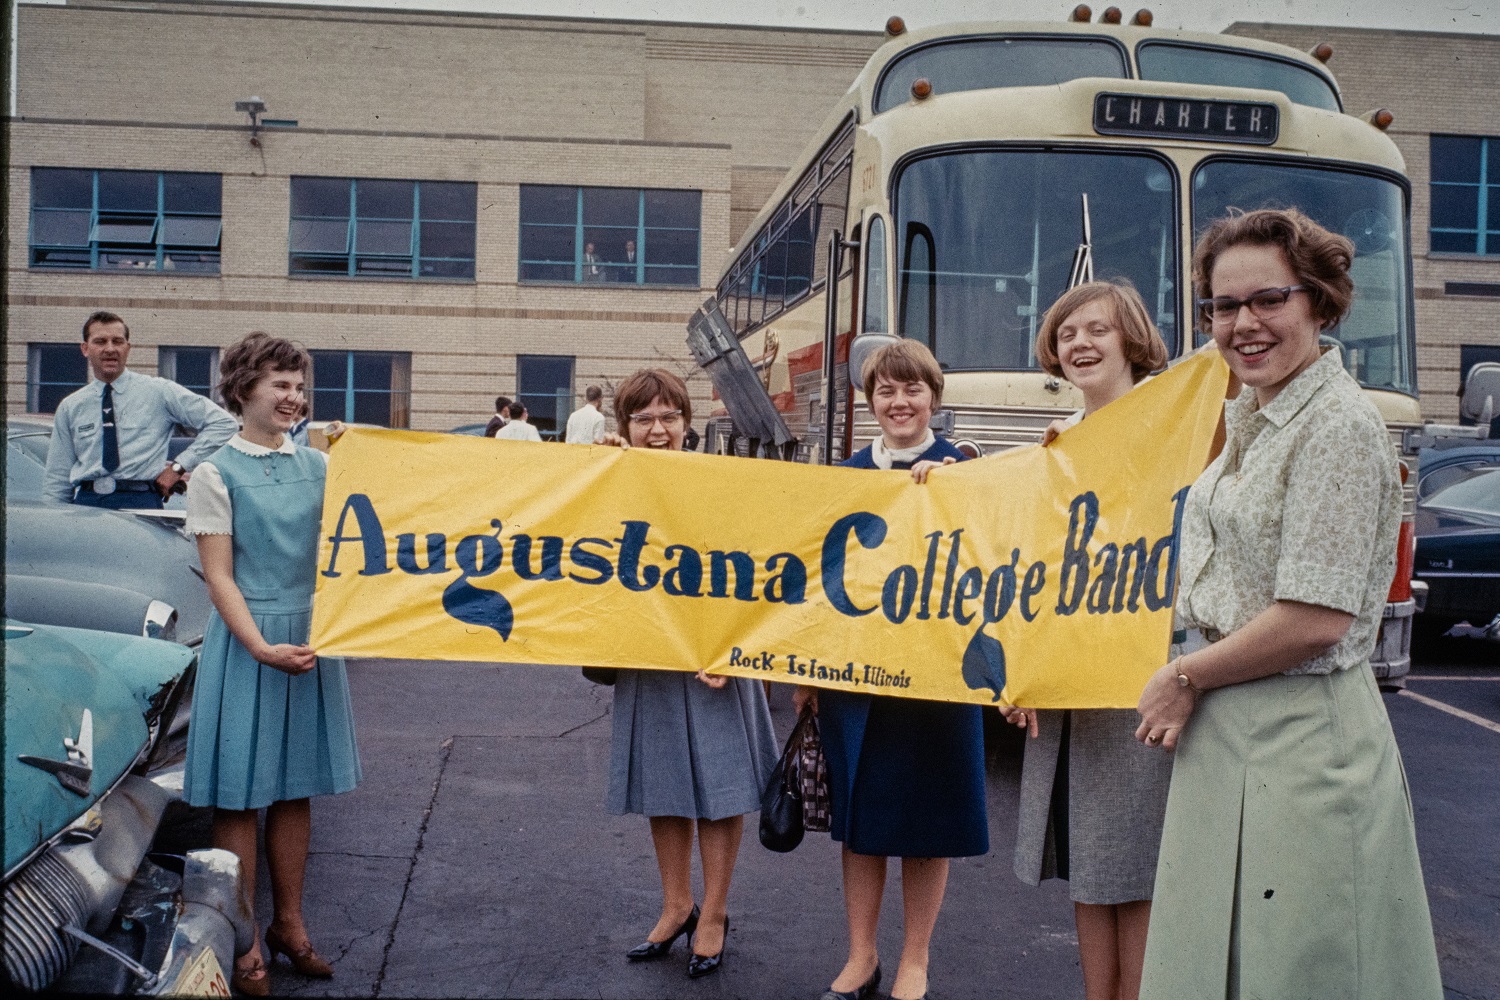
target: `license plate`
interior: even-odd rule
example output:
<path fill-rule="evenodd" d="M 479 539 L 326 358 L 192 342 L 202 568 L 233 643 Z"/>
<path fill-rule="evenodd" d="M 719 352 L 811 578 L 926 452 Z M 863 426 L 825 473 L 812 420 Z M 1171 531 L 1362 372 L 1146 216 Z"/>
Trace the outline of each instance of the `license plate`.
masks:
<path fill-rule="evenodd" d="M 212 949 L 206 948 L 186 965 L 171 988 L 163 993 L 176 996 L 215 997 L 230 998 L 229 985 L 222 969 Z"/>

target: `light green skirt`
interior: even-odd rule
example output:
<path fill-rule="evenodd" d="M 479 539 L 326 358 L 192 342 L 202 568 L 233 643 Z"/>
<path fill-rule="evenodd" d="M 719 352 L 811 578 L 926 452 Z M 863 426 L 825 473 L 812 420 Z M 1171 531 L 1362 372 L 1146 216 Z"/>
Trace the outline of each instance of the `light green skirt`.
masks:
<path fill-rule="evenodd" d="M 1202 698 L 1178 746 L 1167 807 L 1146 951 L 1142 1000 L 1214 1000 L 1218 998 L 1442 1000 L 1442 989 L 1405 775 L 1387 715 L 1368 665 L 1324 676 L 1275 676 L 1210 692 Z"/>

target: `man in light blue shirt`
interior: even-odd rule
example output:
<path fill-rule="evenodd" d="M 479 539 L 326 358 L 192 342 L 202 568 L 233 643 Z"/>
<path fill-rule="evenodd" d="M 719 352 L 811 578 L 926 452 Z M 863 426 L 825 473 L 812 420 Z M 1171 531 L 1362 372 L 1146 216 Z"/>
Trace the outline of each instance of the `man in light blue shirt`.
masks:
<path fill-rule="evenodd" d="M 100 310 L 89 317 L 83 328 L 82 350 L 95 380 L 59 402 L 49 447 L 43 493 L 47 501 L 120 509 L 161 508 L 170 493 L 178 490 L 188 472 L 226 443 L 239 427 L 235 418 L 206 398 L 170 380 L 129 371 L 126 367 L 130 347 L 128 327 L 118 315 Z M 173 462 L 167 460 L 172 429 L 179 424 L 197 431 L 196 440 Z"/>

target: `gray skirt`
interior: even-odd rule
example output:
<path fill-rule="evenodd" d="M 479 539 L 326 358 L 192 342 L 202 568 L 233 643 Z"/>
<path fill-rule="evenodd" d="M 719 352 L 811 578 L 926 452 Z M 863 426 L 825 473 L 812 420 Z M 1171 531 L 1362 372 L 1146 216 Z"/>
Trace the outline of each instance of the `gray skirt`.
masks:
<path fill-rule="evenodd" d="M 1405 775 L 1387 715 L 1368 665 L 1324 675 L 1270 677 L 1204 694 L 1177 746 L 1140 994 L 1143 1000 L 1273 997 L 1285 1000 L 1344 997 L 1366 1000 L 1439 1000 L 1443 995 Z"/>
<path fill-rule="evenodd" d="M 1162 750 L 1144 746 L 1133 737 L 1140 718 L 1134 709 L 1038 710 L 1039 738 L 1026 740 L 1014 861 L 1015 874 L 1025 883 L 1036 886 L 1044 878 L 1067 878 L 1074 902 L 1105 905 L 1151 899 L 1173 758 Z"/>
<path fill-rule="evenodd" d="M 747 678 L 733 678 L 721 689 L 713 690 L 685 671 L 620 670 L 614 690 L 610 771 L 606 808 L 615 815 L 630 813 L 718 820 L 758 810 L 760 798 L 780 755 L 762 683 Z"/>

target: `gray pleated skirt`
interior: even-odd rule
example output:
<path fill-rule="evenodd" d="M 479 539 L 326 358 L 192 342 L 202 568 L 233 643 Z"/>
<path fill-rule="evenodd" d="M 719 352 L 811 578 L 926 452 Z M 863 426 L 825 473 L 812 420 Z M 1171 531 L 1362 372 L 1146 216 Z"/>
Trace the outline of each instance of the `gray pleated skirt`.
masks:
<path fill-rule="evenodd" d="M 731 678 L 726 686 L 715 691 L 687 672 L 654 670 L 620 670 L 614 690 L 610 774 L 606 806 L 613 815 L 632 813 L 718 820 L 758 810 L 762 793 L 780 755 L 762 683 L 747 678 Z"/>
<path fill-rule="evenodd" d="M 1363 665 L 1329 675 L 1271 677 L 1211 691 L 1202 697 L 1178 745 L 1165 823 L 1140 996 L 1145 1000 L 1208 1000 L 1261 997 L 1283 1000 L 1439 1000 L 1443 995 L 1405 775 L 1387 715 L 1369 667 Z"/>
<path fill-rule="evenodd" d="M 1151 899 L 1172 766 L 1172 754 L 1140 744 L 1133 736 L 1140 719 L 1134 709 L 1038 710 L 1039 738 L 1026 740 L 1014 861 L 1015 874 L 1025 883 L 1036 886 L 1044 878 L 1060 877 L 1068 880 L 1073 901 L 1103 905 Z"/>

